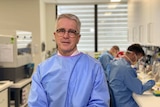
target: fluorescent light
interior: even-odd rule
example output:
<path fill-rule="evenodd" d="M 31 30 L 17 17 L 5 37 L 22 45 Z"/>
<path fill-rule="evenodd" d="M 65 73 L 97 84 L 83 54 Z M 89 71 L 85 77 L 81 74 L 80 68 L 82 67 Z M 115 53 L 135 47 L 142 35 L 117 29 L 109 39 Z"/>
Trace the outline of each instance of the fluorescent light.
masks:
<path fill-rule="evenodd" d="M 111 16 L 113 14 L 111 12 L 107 12 L 103 15 L 107 16 Z"/>
<path fill-rule="evenodd" d="M 117 4 L 111 4 L 113 5 L 108 5 L 108 8 L 116 8 L 117 6 Z"/>
<path fill-rule="evenodd" d="M 111 0 L 111 2 L 120 2 L 122 0 Z"/>

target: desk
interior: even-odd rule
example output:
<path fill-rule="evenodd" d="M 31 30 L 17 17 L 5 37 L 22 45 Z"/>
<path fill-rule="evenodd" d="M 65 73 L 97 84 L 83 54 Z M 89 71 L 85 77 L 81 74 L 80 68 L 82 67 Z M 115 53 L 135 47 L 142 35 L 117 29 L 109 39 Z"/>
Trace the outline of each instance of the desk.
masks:
<path fill-rule="evenodd" d="M 22 100 L 23 95 L 22 97 L 22 95 L 23 89 L 27 87 L 28 88 L 29 87 L 30 89 L 31 78 L 26 78 L 28 79 L 23 79 L 20 81 L 10 86 L 10 89 L 13 94 L 14 98 L 14 103 L 15 101 L 14 107 L 25 107 L 27 105 L 27 101 L 23 103 Z M 28 92 L 25 94 L 28 94 L 29 90 Z"/>
<path fill-rule="evenodd" d="M 147 91 L 142 94 L 144 95 L 141 95 L 133 94 L 133 96 L 136 101 L 139 105 L 141 107 L 160 107 L 160 97 L 154 96 L 151 91 Z"/>

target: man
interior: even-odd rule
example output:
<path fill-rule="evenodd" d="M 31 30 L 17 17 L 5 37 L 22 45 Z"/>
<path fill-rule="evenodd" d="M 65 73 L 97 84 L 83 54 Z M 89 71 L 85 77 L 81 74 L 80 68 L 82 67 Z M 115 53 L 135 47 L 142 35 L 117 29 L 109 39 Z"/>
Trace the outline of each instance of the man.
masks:
<path fill-rule="evenodd" d="M 58 52 L 54 55 L 45 61 L 38 65 L 37 70 L 32 77 L 32 83 L 30 92 L 28 102 L 29 107 L 109 107 L 109 102 L 110 98 L 103 69 L 100 63 L 95 59 L 77 50 L 77 45 L 79 41 L 81 36 L 80 33 L 80 28 L 81 24 L 77 16 L 76 16 L 72 14 L 63 14 L 58 17 L 56 24 L 56 31 L 54 32 L 55 40 L 57 44 L 58 48 Z"/>
<path fill-rule="evenodd" d="M 113 45 L 109 51 L 106 51 L 100 55 L 99 59 L 98 59 L 101 63 L 105 72 L 106 68 L 106 67 L 108 63 L 116 57 L 118 52 L 119 52 L 119 47 L 115 45 L 114 47 Z"/>
<path fill-rule="evenodd" d="M 141 57 L 145 55 L 145 54 L 142 48 L 139 44 L 133 44 L 129 46 L 125 54 L 122 58 L 115 60 L 108 64 L 106 69 L 109 85 L 113 95 L 112 96 L 114 99 L 115 104 L 112 105 L 116 105 L 112 107 L 139 107 L 138 105 L 132 96 L 133 93 L 139 94 L 143 94 L 143 92 L 150 89 L 155 85 L 155 81 L 154 80 L 150 80 L 143 84 L 142 83 L 137 77 L 137 75 L 135 69 L 130 66 L 135 64 Z"/>

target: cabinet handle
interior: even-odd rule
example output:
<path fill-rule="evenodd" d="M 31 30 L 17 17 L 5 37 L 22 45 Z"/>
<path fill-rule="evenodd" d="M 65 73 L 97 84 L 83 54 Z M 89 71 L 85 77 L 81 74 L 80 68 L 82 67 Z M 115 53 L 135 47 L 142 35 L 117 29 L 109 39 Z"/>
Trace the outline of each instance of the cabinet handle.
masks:
<path fill-rule="evenodd" d="M 133 37 L 132 35 L 133 39 L 132 37 L 133 42 L 136 42 L 136 28 L 134 26 L 133 31 Z"/>
<path fill-rule="evenodd" d="M 148 23 L 147 26 L 147 40 L 150 44 L 152 42 L 151 37 L 153 33 L 153 27 L 152 23 Z"/>
<path fill-rule="evenodd" d="M 142 42 L 143 34 L 144 34 L 144 30 L 143 25 L 140 25 L 139 28 L 139 42 Z"/>

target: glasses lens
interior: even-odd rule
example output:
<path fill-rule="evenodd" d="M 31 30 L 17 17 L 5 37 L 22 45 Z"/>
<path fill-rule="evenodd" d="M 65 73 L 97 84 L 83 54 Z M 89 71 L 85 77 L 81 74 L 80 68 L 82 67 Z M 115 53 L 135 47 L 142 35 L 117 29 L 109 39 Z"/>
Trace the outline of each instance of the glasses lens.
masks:
<path fill-rule="evenodd" d="M 59 36 L 63 36 L 65 34 L 66 30 L 62 28 L 63 29 L 57 29 L 56 32 L 57 32 Z"/>
<path fill-rule="evenodd" d="M 63 28 L 59 29 L 56 30 L 56 31 L 59 36 L 64 36 L 65 33 L 68 32 L 68 35 L 71 37 L 75 37 L 78 33 L 76 30 L 70 29 L 67 31 Z"/>
<path fill-rule="evenodd" d="M 71 29 L 69 30 L 68 31 L 70 37 L 74 37 L 78 34 L 76 30 Z"/>

